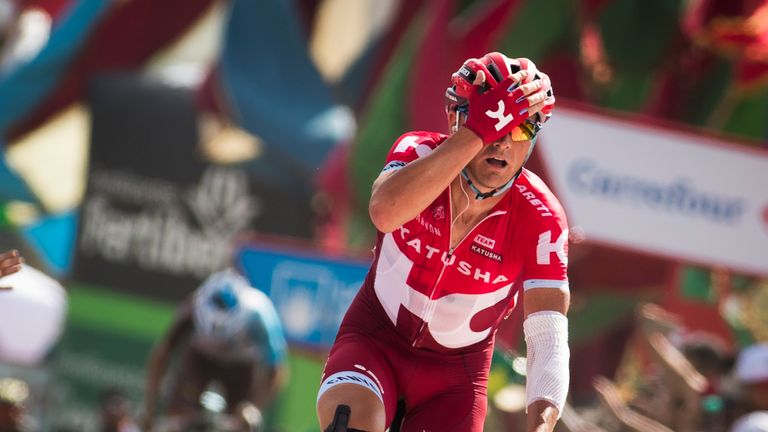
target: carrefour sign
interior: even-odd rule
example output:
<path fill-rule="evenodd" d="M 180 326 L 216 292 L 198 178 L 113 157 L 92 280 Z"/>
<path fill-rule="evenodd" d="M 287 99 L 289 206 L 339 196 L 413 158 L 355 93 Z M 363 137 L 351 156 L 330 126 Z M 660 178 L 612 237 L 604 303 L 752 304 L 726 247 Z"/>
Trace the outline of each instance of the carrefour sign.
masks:
<path fill-rule="evenodd" d="M 570 224 L 584 229 L 587 240 L 640 250 L 700 264 L 729 267 L 737 271 L 768 275 L 768 152 L 697 135 L 616 119 L 611 117 L 564 108 L 559 110 L 544 131 L 539 148 L 556 192 L 566 209 Z"/>

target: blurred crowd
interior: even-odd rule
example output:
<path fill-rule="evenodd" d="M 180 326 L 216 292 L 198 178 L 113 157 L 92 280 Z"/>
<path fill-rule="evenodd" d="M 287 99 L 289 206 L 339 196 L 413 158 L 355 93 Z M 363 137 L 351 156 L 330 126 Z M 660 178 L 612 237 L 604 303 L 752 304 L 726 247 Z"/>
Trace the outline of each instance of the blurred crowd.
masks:
<path fill-rule="evenodd" d="M 708 311 L 709 328 L 693 324 L 696 318 L 663 295 L 639 302 L 627 320 L 613 325 L 630 329 L 603 343 L 610 347 L 601 353 L 621 353 L 617 364 L 592 368 L 572 356 L 570 394 L 556 432 L 768 432 L 768 326 L 763 299 L 768 295 L 768 285 L 764 279 L 738 276 L 722 269 L 699 269 L 707 275 L 709 297 L 705 301 L 697 300 L 696 307 Z M 485 430 L 525 430 L 525 354 L 523 349 L 498 347 L 493 360 L 498 372 L 489 381 L 491 419 Z M 580 380 L 580 374 L 589 374 L 586 380 Z M 593 362 L 602 362 L 597 358 L 589 358 Z M 581 294 L 574 292 L 577 301 Z M 673 291 L 682 289 L 681 283 Z"/>
<path fill-rule="evenodd" d="M 678 432 L 753 432 L 768 431 L 768 343 L 757 341 L 740 348 L 717 336 L 685 327 L 680 316 L 673 314 L 656 304 L 649 303 L 639 307 L 636 319 L 636 331 L 628 345 L 622 362 L 614 377 L 595 376 L 593 385 L 597 399 L 594 404 L 568 408 L 563 414 L 562 429 L 572 432 L 624 431 L 651 432 L 673 431 Z"/>

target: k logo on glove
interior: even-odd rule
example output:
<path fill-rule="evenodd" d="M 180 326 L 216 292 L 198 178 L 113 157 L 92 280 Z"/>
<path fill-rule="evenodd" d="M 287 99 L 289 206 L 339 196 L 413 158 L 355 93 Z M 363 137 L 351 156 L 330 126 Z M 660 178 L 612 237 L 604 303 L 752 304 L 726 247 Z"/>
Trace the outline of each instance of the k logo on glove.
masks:
<path fill-rule="evenodd" d="M 481 138 L 484 144 L 490 144 L 500 139 L 518 126 L 529 117 L 528 110 L 528 100 L 512 78 L 509 77 L 483 93 L 481 86 L 475 86 L 469 97 L 469 114 L 465 126 Z"/>
<path fill-rule="evenodd" d="M 499 100 L 498 103 L 498 110 L 494 111 L 488 110 L 485 114 L 492 118 L 498 119 L 498 122 L 494 126 L 497 131 L 502 129 L 514 119 L 513 115 L 509 114 L 505 115 L 505 106 L 504 101 Z"/>

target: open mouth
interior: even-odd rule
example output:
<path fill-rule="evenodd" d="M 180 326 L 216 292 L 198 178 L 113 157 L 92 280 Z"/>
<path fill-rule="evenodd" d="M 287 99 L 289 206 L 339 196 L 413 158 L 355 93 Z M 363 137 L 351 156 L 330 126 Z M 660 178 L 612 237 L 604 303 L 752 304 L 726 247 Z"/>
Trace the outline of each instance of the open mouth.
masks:
<path fill-rule="evenodd" d="M 486 163 L 492 166 L 500 168 L 504 168 L 507 166 L 507 162 L 505 160 L 492 157 L 486 159 Z"/>

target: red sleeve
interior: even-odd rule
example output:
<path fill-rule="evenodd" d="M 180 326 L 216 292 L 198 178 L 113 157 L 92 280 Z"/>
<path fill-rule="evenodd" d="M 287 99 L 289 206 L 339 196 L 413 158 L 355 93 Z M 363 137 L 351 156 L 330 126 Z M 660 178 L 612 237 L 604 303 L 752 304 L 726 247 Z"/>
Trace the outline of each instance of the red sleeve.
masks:
<path fill-rule="evenodd" d="M 433 151 L 438 145 L 444 141 L 446 137 L 440 134 L 429 132 L 409 132 L 404 134 L 397 139 L 388 153 L 383 171 L 398 169 L 419 158 L 427 155 Z"/>
<path fill-rule="evenodd" d="M 565 216 L 554 211 L 552 216 L 543 217 L 539 215 L 535 215 L 532 222 L 526 228 L 518 245 L 523 264 L 521 279 L 523 283 L 523 289 L 527 291 L 532 288 L 559 288 L 567 291 L 569 289 L 567 273 L 568 257 L 568 230 Z"/>

